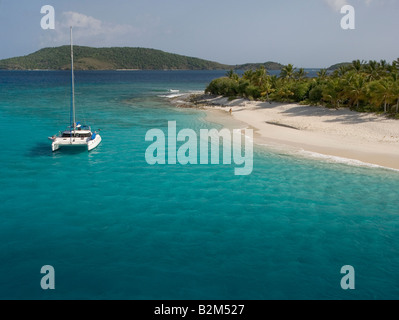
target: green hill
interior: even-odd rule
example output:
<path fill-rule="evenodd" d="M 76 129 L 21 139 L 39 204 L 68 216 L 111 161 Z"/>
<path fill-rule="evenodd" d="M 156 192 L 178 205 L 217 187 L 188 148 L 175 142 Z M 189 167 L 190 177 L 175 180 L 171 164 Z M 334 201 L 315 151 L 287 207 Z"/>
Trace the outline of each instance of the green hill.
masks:
<path fill-rule="evenodd" d="M 341 63 L 335 64 L 331 66 L 326 70 L 333 71 L 334 71 L 340 68 L 341 67 L 346 67 L 352 64 L 353 63 L 346 62 Z"/>
<path fill-rule="evenodd" d="M 123 47 L 105 48 L 95 48 L 79 46 L 74 46 L 74 57 L 76 70 L 106 70 L 129 69 L 156 70 L 214 70 L 219 69 L 223 70 L 231 68 L 231 66 L 191 57 L 168 53 L 158 50 L 152 49 Z M 70 46 L 62 46 L 53 48 L 45 48 L 26 56 L 0 60 L 0 69 L 13 70 L 65 70 L 70 69 Z"/>
<path fill-rule="evenodd" d="M 268 62 L 264 63 L 251 63 L 240 65 L 235 66 L 234 69 L 237 70 L 245 70 L 243 71 L 250 70 L 255 70 L 259 69 L 259 67 L 263 66 L 268 70 L 281 70 L 284 66 L 281 64 L 274 62 Z"/>

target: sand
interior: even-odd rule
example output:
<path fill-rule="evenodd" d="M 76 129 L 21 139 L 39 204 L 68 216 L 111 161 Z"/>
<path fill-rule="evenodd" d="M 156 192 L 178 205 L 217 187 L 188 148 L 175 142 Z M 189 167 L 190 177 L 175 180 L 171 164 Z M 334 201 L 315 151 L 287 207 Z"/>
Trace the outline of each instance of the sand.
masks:
<path fill-rule="evenodd" d="M 388 119 L 380 115 L 354 112 L 347 109 L 338 110 L 321 107 L 279 103 L 256 102 L 243 99 L 230 101 L 226 98 L 202 95 L 197 97 L 196 104 L 188 102 L 188 96 L 174 98 L 173 103 L 181 107 L 191 107 L 205 109 L 208 113 L 208 120 L 221 124 L 229 128 L 233 127 L 238 128 L 249 127 L 255 130 L 255 143 L 290 152 L 295 151 L 314 156 L 323 155 L 330 159 L 337 158 L 354 160 L 353 163 L 361 163 L 385 167 L 399 170 L 399 120 Z"/>

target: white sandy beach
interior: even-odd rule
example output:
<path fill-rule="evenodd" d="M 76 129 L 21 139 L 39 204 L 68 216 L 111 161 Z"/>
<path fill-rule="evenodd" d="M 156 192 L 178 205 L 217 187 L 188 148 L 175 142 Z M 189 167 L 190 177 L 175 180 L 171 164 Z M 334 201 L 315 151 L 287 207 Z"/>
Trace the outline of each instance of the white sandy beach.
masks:
<path fill-rule="evenodd" d="M 198 101 L 200 106 L 209 112 L 210 120 L 230 127 L 235 122 L 235 127 L 240 124 L 255 129 L 255 143 L 292 151 L 296 150 L 306 154 L 306 152 L 335 157 L 355 160 L 363 163 L 376 165 L 399 170 L 399 120 L 393 120 L 374 114 L 353 112 L 347 109 L 338 110 L 312 106 L 303 106 L 296 104 L 291 104 L 256 102 L 243 99 L 230 101 L 226 98 L 220 97 L 203 96 Z M 175 104 L 187 107 L 187 103 L 183 102 L 184 97 L 174 100 Z M 211 110 L 222 110 L 217 114 Z"/>

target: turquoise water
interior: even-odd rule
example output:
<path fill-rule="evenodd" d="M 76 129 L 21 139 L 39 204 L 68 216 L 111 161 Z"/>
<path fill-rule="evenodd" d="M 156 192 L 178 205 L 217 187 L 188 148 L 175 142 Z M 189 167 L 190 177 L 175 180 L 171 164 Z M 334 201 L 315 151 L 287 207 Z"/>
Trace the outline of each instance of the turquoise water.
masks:
<path fill-rule="evenodd" d="M 177 121 L 179 128 L 201 129 L 215 127 L 204 120 L 205 115 L 200 111 L 174 109 L 161 95 L 168 94 L 169 88 L 183 91 L 202 90 L 210 80 L 220 76 L 224 72 L 77 72 L 77 113 L 102 131 L 103 143 L 91 153 L 62 150 L 53 154 L 47 138 L 65 127 L 69 120 L 69 72 L 4 72 L 0 74 L 0 118 L 2 127 L 0 162 L 0 299 L 395 299 L 399 297 L 399 174 L 391 171 L 334 164 L 296 158 L 256 148 L 253 175 L 241 177 L 234 176 L 234 166 L 149 166 L 145 161 L 145 151 L 149 144 L 144 139 L 147 130 L 154 128 L 166 129 L 168 121 Z M 341 268 L 350 264 L 356 269 L 356 291 L 345 291 L 340 288 Z M 40 268 L 45 265 L 53 265 L 56 273 L 56 291 L 42 291 Z"/>

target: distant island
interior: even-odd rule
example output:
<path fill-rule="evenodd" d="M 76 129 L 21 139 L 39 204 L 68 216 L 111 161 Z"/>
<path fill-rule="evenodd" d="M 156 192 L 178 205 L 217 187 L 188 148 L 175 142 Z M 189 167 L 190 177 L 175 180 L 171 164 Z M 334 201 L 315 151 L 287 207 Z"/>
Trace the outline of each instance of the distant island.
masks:
<path fill-rule="evenodd" d="M 335 64 L 331 66 L 326 70 L 330 71 L 334 71 L 340 69 L 342 67 L 344 67 L 345 68 L 350 66 L 352 64 L 349 62 L 345 62 L 341 63 Z"/>
<path fill-rule="evenodd" d="M 193 70 L 213 70 L 230 68 L 229 66 L 218 63 L 180 55 L 168 53 L 159 50 L 142 48 L 117 47 L 109 48 L 96 48 L 81 46 L 74 46 L 75 70 L 122 70 L 126 69 L 135 70 L 176 70 L 180 69 Z M 70 46 L 62 46 L 53 48 L 45 48 L 26 56 L 0 60 L 0 69 L 15 70 L 68 70 L 70 67 Z"/>
<path fill-rule="evenodd" d="M 251 68 L 257 68 L 262 65 L 269 70 L 279 70 L 284 66 L 274 62 L 258 63 L 260 64 L 229 65 L 192 57 L 169 53 L 159 50 L 143 48 L 118 47 L 106 48 L 96 48 L 81 46 L 74 46 L 75 60 L 75 66 L 76 70 L 226 70 L 230 69 L 241 70 L 247 70 Z M 45 48 L 31 54 L 24 56 L 0 60 L 0 69 L 5 70 L 66 70 L 70 69 L 70 46 L 61 46 L 52 48 Z"/>
<path fill-rule="evenodd" d="M 262 63 L 250 63 L 239 65 L 234 66 L 232 69 L 237 70 L 241 70 L 245 71 L 250 70 L 255 70 L 260 68 L 263 67 L 269 71 L 280 70 L 285 66 L 279 63 L 268 61 L 270 62 Z"/>

